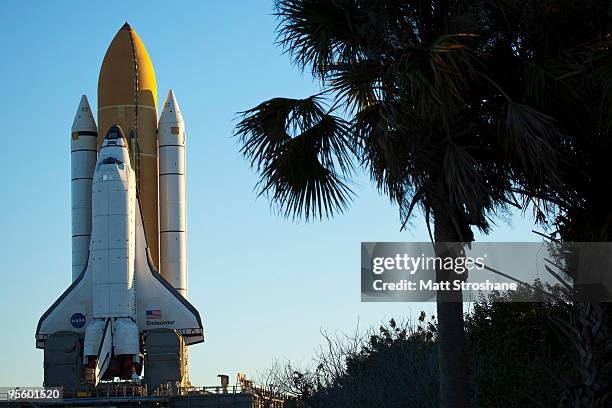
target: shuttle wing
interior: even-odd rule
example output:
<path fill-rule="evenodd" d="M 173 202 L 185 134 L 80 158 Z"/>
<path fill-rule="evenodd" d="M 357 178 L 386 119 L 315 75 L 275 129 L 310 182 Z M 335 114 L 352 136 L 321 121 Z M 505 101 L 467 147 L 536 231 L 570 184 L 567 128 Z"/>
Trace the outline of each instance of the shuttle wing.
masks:
<path fill-rule="evenodd" d="M 66 331 L 84 333 L 86 325 L 93 317 L 92 306 L 92 300 L 91 273 L 88 273 L 89 269 L 89 259 L 88 264 L 77 278 L 52 305 L 42 316 L 39 320 L 36 332 L 36 348 L 44 348 L 44 342 L 49 335 L 57 332 Z"/>
<path fill-rule="evenodd" d="M 198 311 L 158 273 L 153 264 L 147 247 L 140 206 L 137 204 L 136 215 L 135 260 L 135 287 L 137 307 L 137 322 L 140 332 L 157 329 L 175 329 L 181 334 L 188 345 L 199 343 L 204 341 L 203 325 Z"/>

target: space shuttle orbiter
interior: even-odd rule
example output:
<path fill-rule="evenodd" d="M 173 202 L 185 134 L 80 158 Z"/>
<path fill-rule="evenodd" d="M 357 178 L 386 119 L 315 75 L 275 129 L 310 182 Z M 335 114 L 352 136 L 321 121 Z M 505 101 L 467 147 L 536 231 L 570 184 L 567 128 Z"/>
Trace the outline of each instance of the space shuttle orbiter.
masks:
<path fill-rule="evenodd" d="M 36 347 L 44 349 L 50 337 L 68 333 L 78 334 L 82 351 L 81 366 L 93 373 L 93 382 L 111 378 L 137 379 L 142 369 L 147 335 L 154 331 L 174 332 L 185 346 L 204 341 L 203 326 L 199 313 L 187 300 L 186 236 L 185 219 L 185 135 L 183 119 L 173 92 L 169 90 L 159 122 L 157 121 L 155 76 L 146 49 L 132 28 L 126 23 L 114 38 L 106 54 L 100 73 L 98 88 L 98 128 L 95 123 L 87 98 L 82 97 L 73 123 L 71 145 L 72 183 L 72 213 L 73 283 L 41 317 L 36 332 Z"/>

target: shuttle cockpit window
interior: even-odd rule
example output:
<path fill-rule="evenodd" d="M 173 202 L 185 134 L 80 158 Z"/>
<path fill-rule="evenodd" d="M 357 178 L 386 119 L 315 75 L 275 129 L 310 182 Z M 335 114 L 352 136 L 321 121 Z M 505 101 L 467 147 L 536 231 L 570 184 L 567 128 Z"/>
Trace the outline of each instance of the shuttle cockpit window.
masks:
<path fill-rule="evenodd" d="M 120 160 L 113 157 L 108 157 L 104 159 L 103 160 L 99 165 L 99 166 L 102 164 L 116 164 L 119 169 L 123 170 L 125 167 L 124 168 L 124 163 Z"/>

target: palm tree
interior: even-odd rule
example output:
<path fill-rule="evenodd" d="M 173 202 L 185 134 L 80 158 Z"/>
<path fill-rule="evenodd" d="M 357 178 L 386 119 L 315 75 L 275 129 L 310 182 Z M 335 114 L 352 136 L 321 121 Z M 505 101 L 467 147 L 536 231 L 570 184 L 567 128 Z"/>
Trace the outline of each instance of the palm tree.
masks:
<path fill-rule="evenodd" d="M 566 136 L 559 145 L 562 149 L 562 182 L 554 188 L 539 191 L 538 195 L 549 203 L 554 203 L 556 211 L 548 215 L 546 209 L 541 214 L 551 219 L 553 237 L 563 242 L 612 242 L 612 201 L 609 194 L 603 193 L 612 177 L 612 63 L 612 5 L 609 1 L 593 0 L 538 2 L 505 0 L 498 2 L 496 18 L 497 36 L 514 44 L 514 50 L 522 64 L 521 75 L 511 78 L 505 87 L 519 89 L 526 103 L 555 119 L 556 128 Z M 571 319 L 564 324 L 570 343 L 575 349 L 575 377 L 568 380 L 568 389 L 560 406 L 579 406 L 600 407 L 609 406 L 612 396 L 612 313 L 607 303 L 587 302 L 580 299 L 571 305 Z M 574 282 L 581 282 L 574 269 L 568 271 L 574 273 Z"/>
<path fill-rule="evenodd" d="M 465 245 L 474 240 L 473 228 L 488 232 L 493 216 L 508 205 L 518 205 L 513 192 L 534 195 L 557 177 L 557 134 L 553 119 L 516 99 L 503 85 L 507 76 L 516 74 L 518 64 L 511 44 L 499 43 L 488 23 L 496 6 L 478 1 L 440 0 L 395 1 L 391 0 L 277 0 L 275 7 L 279 19 L 278 40 L 295 64 L 321 81 L 322 93 L 304 99 L 274 98 L 244 112 L 236 130 L 245 156 L 260 175 L 259 193 L 268 196 L 284 216 L 309 220 L 330 217 L 346 210 L 355 195 L 349 186 L 357 166 L 366 170 L 379 191 L 399 206 L 402 229 L 418 207 L 423 215 L 438 255 L 462 257 Z M 462 292 L 438 292 L 438 346 L 441 408 L 469 406 L 468 363 L 463 324 Z M 453 271 L 437 270 L 439 282 L 462 278 Z"/>

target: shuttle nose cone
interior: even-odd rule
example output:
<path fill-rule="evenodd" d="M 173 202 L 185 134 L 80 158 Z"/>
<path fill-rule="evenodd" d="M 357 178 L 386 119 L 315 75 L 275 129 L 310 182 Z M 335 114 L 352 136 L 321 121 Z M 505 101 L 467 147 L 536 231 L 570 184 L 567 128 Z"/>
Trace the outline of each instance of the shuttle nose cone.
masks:
<path fill-rule="evenodd" d="M 125 137 L 124 133 L 122 129 L 119 125 L 115 124 L 113 124 L 109 129 L 105 137 L 105 140 L 112 140 L 123 139 L 125 142 Z"/>
<path fill-rule="evenodd" d="M 110 158 L 116 159 L 130 167 L 130 161 L 128 149 L 128 144 L 122 128 L 116 124 L 112 124 L 105 136 L 104 141 L 98 155 L 98 163 L 109 164 L 107 159 Z"/>

